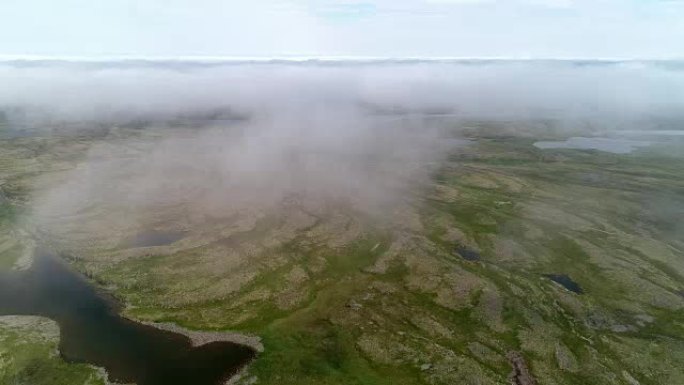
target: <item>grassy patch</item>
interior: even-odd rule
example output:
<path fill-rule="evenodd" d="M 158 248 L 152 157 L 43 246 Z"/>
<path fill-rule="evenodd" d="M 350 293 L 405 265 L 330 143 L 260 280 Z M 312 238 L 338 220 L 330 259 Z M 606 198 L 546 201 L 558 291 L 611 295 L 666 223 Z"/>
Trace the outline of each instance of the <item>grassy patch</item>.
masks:
<path fill-rule="evenodd" d="M 58 338 L 56 325 L 50 321 L 33 317 L 13 317 L 12 321 L 4 322 L 6 318 L 0 320 L 0 384 L 15 385 L 104 385 L 105 381 L 98 370 L 88 365 L 65 362 L 57 353 Z"/>

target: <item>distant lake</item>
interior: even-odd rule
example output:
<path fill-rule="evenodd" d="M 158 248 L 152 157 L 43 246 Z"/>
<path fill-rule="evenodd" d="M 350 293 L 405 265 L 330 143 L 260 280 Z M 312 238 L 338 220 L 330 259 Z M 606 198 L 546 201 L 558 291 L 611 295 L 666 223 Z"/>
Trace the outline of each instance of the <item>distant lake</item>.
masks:
<path fill-rule="evenodd" d="M 595 150 L 619 154 L 624 154 L 632 152 L 636 148 L 648 146 L 652 143 L 646 141 L 628 140 L 624 139 L 610 138 L 586 137 L 572 137 L 564 141 L 539 141 L 534 143 L 534 146 L 541 149 L 572 149 Z"/>
<path fill-rule="evenodd" d="M 253 348 L 229 342 L 214 342 L 194 347 L 188 337 L 135 322 L 118 316 L 118 305 L 104 293 L 98 291 L 60 259 L 45 252 L 39 252 L 30 270 L 22 271 L 0 272 L 0 315 L 31 315 L 47 317 L 57 322 L 60 328 L 60 353 L 67 361 L 82 362 L 105 368 L 109 375 L 109 380 L 119 383 L 135 383 L 139 385 L 219 385 L 256 356 Z"/>
<path fill-rule="evenodd" d="M 640 136 L 684 136 L 684 130 L 623 130 L 621 131 L 614 131 L 615 134 L 620 134 Z"/>

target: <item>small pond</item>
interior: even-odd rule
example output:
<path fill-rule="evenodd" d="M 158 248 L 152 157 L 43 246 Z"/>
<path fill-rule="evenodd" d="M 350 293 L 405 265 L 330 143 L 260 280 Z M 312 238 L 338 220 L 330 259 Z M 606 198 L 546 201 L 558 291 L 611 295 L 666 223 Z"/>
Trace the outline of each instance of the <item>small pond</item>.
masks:
<path fill-rule="evenodd" d="M 559 284 L 569 291 L 579 294 L 583 294 L 583 290 L 578 283 L 571 279 L 568 275 L 562 274 L 544 274 L 544 278 L 545 277 Z"/>
<path fill-rule="evenodd" d="M 481 255 L 476 251 L 463 246 L 457 246 L 455 250 L 457 254 L 461 256 L 464 259 L 468 261 L 477 261 L 481 259 Z"/>

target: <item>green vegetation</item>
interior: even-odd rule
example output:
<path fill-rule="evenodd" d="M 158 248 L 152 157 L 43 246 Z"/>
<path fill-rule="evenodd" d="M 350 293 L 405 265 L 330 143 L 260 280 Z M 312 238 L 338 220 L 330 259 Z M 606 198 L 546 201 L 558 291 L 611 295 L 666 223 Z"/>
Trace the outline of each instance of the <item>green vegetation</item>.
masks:
<path fill-rule="evenodd" d="M 8 269 L 14 266 L 24 253 L 25 252 L 25 248 L 21 241 L 14 230 L 14 224 L 16 217 L 16 209 L 0 195 L 0 270 Z"/>
<path fill-rule="evenodd" d="M 67 363 L 59 355 L 57 351 L 59 332 L 57 325 L 52 321 L 38 317 L 20 316 L 2 316 L 0 320 L 0 384 L 15 385 L 105 385 L 105 380 L 102 372 L 88 365 Z"/>
<path fill-rule="evenodd" d="M 498 122 L 467 129 L 473 144 L 456 151 L 435 174 L 430 188 L 415 192 L 415 200 L 396 209 L 389 221 L 379 221 L 342 205 L 313 213 L 302 203 L 287 203 L 278 211 L 251 221 L 239 216 L 226 223 L 207 222 L 205 227 L 192 228 L 191 241 L 129 251 L 111 247 L 130 234 L 107 234 L 102 238 L 117 238 L 106 244 L 58 241 L 73 257 L 72 263 L 123 301 L 127 316 L 147 321 L 172 322 L 193 329 L 242 331 L 262 337 L 265 349 L 243 378 L 246 383 L 256 377 L 260 384 L 504 384 L 512 370 L 507 354 L 519 351 L 539 384 L 684 384 L 684 273 L 684 229 L 679 220 L 684 204 L 684 154 L 674 144 L 657 145 L 621 155 L 581 150 L 538 150 L 530 137 L 491 135 Z M 37 176 L 48 173 L 50 155 L 42 155 L 43 166 L 26 167 L 33 155 L 25 151 L 3 167 L 14 207 L 27 202 L 23 192 L 37 186 Z M 75 167 L 82 144 L 74 145 L 68 157 L 64 141 L 43 144 L 44 152 L 62 160 L 62 168 Z M 574 294 L 548 279 L 543 274 L 566 274 L 582 287 L 584 294 Z M 466 261 L 454 250 L 464 246 L 481 254 L 480 261 Z M 0 265 L 11 266 L 12 257 L 8 247 L 0 259 Z M 35 146 L 27 138 L 23 144 L 2 144 L 14 148 Z M 3 218 L 12 218 L 10 210 L 2 212 Z M 83 212 L 83 221 L 95 216 Z"/>

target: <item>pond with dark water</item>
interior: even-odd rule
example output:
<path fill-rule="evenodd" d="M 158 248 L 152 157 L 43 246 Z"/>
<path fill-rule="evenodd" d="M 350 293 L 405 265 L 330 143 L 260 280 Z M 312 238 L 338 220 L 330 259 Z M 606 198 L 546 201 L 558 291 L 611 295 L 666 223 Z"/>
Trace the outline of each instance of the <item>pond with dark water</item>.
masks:
<path fill-rule="evenodd" d="M 481 258 L 480 254 L 476 251 L 462 246 L 457 246 L 455 250 L 458 255 L 459 255 L 464 259 L 468 261 L 479 261 Z"/>
<path fill-rule="evenodd" d="M 119 306 L 109 296 L 95 288 L 83 277 L 74 271 L 62 260 L 46 252 L 38 252 L 31 268 L 25 271 L 0 272 L 0 315 L 31 315 L 47 317 L 57 322 L 60 328 L 60 353 L 67 361 L 87 363 L 107 369 L 110 381 L 121 383 L 135 383 L 139 385 L 214 385 L 222 383 L 254 358 L 256 354 L 252 348 L 229 342 L 212 342 L 195 348 L 188 337 L 135 322 L 118 316 Z"/>
<path fill-rule="evenodd" d="M 578 294 L 582 294 L 583 290 L 579 284 L 573 280 L 567 275 L 563 274 L 544 274 L 545 277 L 559 284 L 568 290 Z"/>

